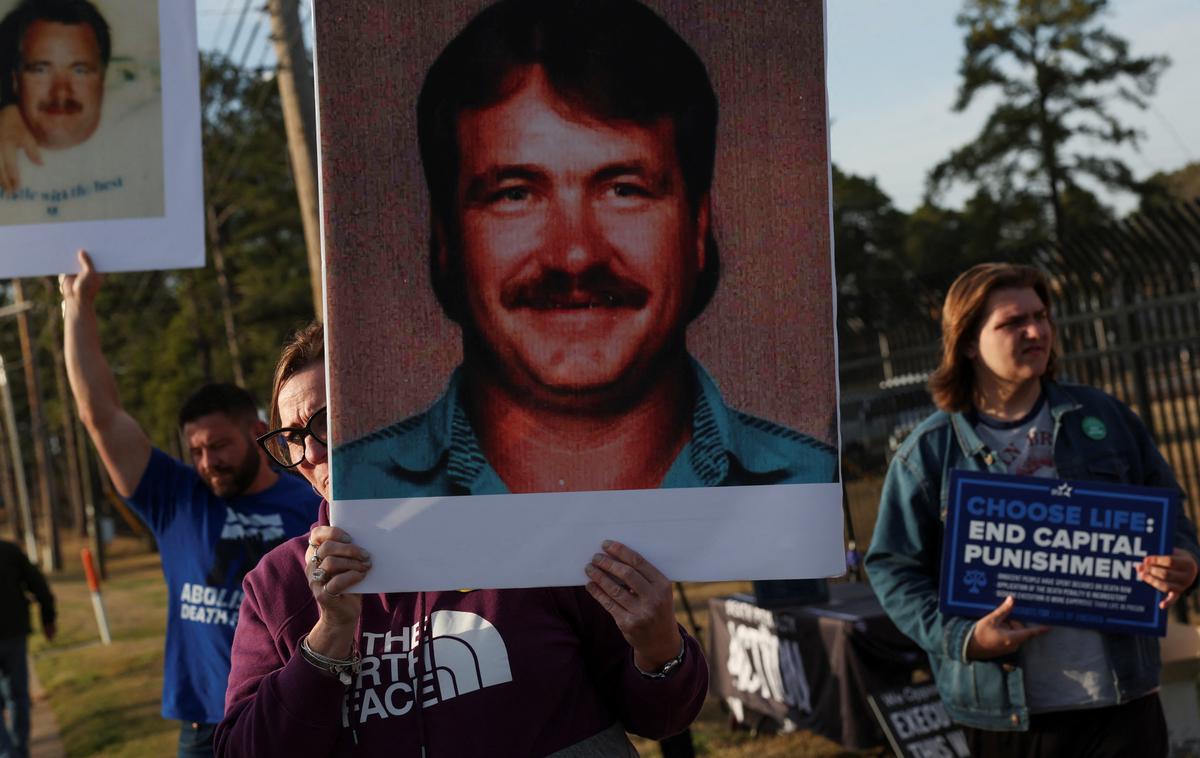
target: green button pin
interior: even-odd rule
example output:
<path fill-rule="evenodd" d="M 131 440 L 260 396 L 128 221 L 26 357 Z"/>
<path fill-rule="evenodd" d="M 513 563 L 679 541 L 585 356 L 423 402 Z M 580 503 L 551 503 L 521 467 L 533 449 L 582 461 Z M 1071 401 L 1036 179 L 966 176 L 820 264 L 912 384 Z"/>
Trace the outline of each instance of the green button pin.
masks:
<path fill-rule="evenodd" d="M 1082 431 L 1090 438 L 1094 440 L 1103 440 L 1107 435 L 1107 429 L 1105 424 L 1098 418 L 1094 416 L 1088 416 L 1082 420 Z"/>

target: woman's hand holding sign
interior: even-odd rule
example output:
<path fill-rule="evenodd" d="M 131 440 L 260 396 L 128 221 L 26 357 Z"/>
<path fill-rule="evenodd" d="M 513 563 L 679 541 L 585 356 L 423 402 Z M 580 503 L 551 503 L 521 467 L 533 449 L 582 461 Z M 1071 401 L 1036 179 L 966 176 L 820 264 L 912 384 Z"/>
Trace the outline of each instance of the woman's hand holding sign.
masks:
<path fill-rule="evenodd" d="M 584 570 L 590 580 L 585 588 L 613 618 L 624 637 L 633 649 L 635 665 L 644 672 L 658 672 L 666 663 L 679 656 L 682 640 L 675 617 L 671 582 L 637 552 L 615 541 L 604 541 L 603 552 L 596 554 Z"/>
<path fill-rule="evenodd" d="M 319 608 L 320 618 L 308 637 L 310 646 L 317 652 L 333 658 L 344 658 L 351 652 L 362 605 L 362 596 L 358 594 L 344 594 L 363 579 L 371 567 L 370 557 L 365 550 L 353 544 L 349 535 L 338 527 L 318 526 L 310 532 L 306 557 L 310 587 Z"/>
<path fill-rule="evenodd" d="M 1165 593 L 1166 597 L 1158 604 L 1161 609 L 1166 609 L 1173 605 L 1191 585 L 1197 576 L 1198 567 L 1193 555 L 1177 547 L 1171 556 L 1164 555 L 1146 556 L 1137 569 L 1140 580 Z"/>
<path fill-rule="evenodd" d="M 978 620 L 972 629 L 966 657 L 970 660 L 987 660 L 1016 652 L 1026 641 L 1049 631 L 1049 626 L 1027 626 L 1009 616 L 1015 606 L 1015 599 L 1009 595 L 995 610 Z"/>

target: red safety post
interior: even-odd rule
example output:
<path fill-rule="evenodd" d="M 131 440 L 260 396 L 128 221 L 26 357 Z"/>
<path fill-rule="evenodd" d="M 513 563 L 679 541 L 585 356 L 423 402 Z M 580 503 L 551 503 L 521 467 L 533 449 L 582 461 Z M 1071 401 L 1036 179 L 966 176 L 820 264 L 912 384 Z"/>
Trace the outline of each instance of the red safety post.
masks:
<path fill-rule="evenodd" d="M 111 637 L 106 613 L 100 591 L 100 585 L 98 576 L 94 566 L 93 558 L 91 552 L 88 548 L 81 548 L 81 557 L 89 588 L 98 627 L 103 644 L 111 644 Z"/>

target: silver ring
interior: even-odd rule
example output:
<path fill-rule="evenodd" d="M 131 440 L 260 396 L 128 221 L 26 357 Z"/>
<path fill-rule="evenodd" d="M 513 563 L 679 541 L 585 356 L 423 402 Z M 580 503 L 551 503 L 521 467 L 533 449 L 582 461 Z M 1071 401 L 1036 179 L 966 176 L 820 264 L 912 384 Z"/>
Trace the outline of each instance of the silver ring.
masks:
<path fill-rule="evenodd" d="M 311 574 L 311 581 L 323 584 L 328 581 L 327 571 L 318 567 L 313 570 Z"/>
<path fill-rule="evenodd" d="M 319 566 L 322 559 L 315 551 L 309 558 L 309 562 L 312 563 L 314 567 Z"/>

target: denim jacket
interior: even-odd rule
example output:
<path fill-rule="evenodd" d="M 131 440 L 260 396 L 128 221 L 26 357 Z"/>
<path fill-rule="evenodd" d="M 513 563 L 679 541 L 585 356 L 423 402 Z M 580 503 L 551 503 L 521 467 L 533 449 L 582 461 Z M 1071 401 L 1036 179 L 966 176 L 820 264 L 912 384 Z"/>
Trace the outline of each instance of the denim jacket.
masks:
<path fill-rule="evenodd" d="M 1014 656 L 986 661 L 965 659 L 966 643 L 975 620 L 941 614 L 938 605 L 939 572 L 951 469 L 1007 473 L 1004 464 L 986 447 L 962 413 L 935 412 L 911 433 L 890 464 L 881 496 L 880 509 L 865 567 L 883 608 L 902 631 L 928 652 L 932 672 L 948 714 L 959 723 L 990 730 L 1028 730 L 1029 722 L 1022 671 Z M 1138 417 L 1127 406 L 1095 388 L 1046 381 L 1044 387 L 1054 423 L 1053 456 L 1059 478 L 1108 481 L 1179 489 L 1178 483 Z M 1103 634 L 1111 674 L 1120 703 L 1133 699 L 1157 689 L 1160 666 L 1158 638 L 1150 636 Z M 1175 544 L 1200 558 L 1194 525 L 1182 513 L 1176 528 Z"/>

